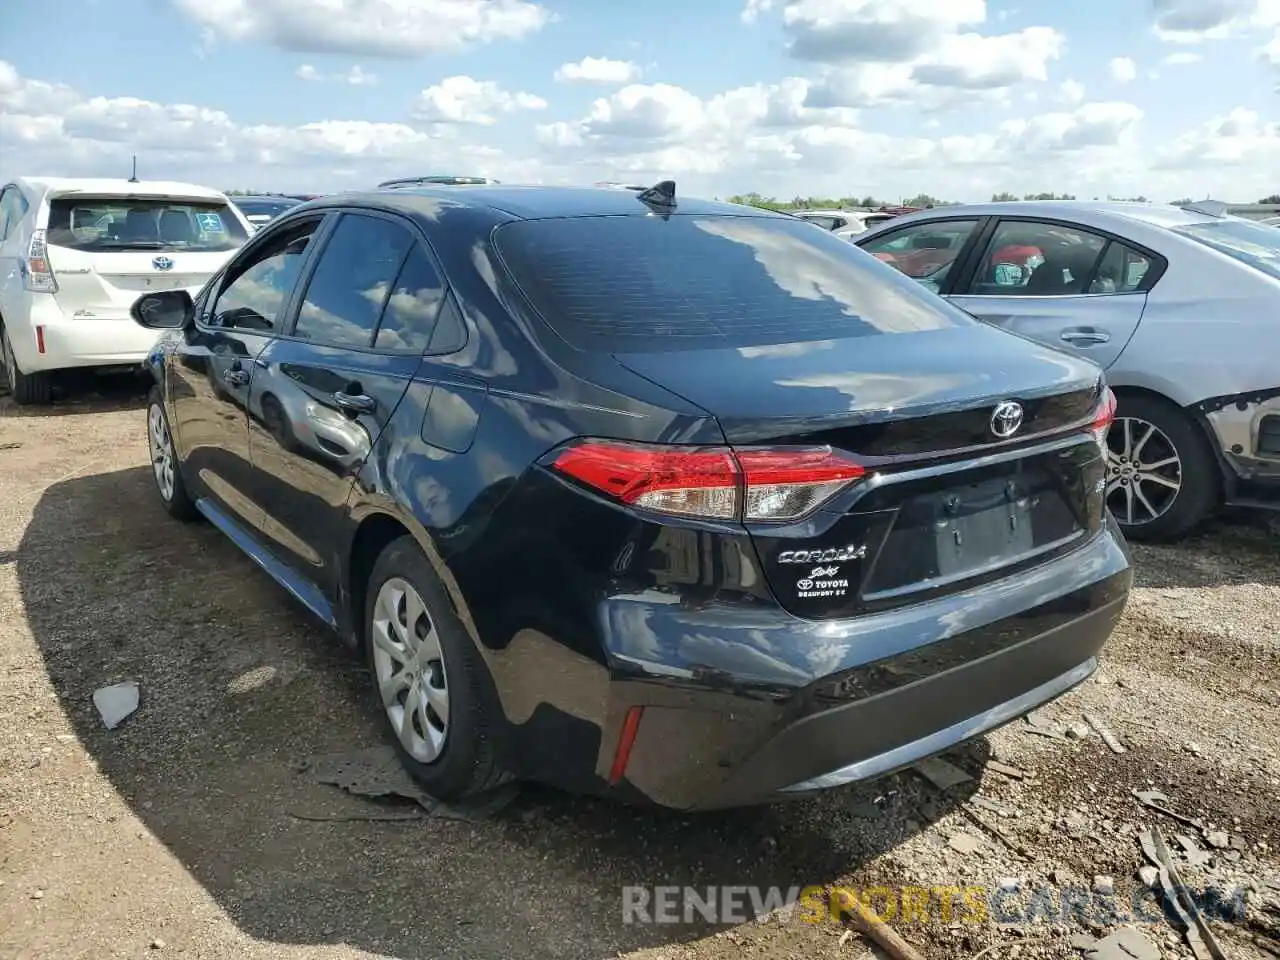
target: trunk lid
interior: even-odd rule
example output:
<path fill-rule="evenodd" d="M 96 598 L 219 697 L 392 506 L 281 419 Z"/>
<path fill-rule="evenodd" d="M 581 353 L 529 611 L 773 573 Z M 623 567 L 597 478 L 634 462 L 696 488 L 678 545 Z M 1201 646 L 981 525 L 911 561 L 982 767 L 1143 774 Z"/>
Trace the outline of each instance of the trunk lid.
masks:
<path fill-rule="evenodd" d="M 1100 372 L 1092 364 L 981 324 L 907 334 L 722 350 L 614 355 L 621 364 L 707 410 L 718 419 L 731 446 L 828 445 L 865 463 L 869 474 L 796 524 L 747 523 L 770 588 L 781 604 L 794 614 L 811 619 L 843 618 L 915 602 L 1033 567 L 1078 546 L 1102 528 L 1105 475 L 1100 445 L 1088 429 L 1099 402 Z M 1012 439 L 1001 440 L 991 432 L 995 407 L 1008 399 L 1022 404 L 1025 423 Z"/>
<path fill-rule="evenodd" d="M 205 283 L 231 256 L 230 252 L 187 252 L 174 250 L 84 251 L 48 244 L 48 261 L 58 284 L 57 300 L 64 311 L 70 316 L 127 318 L 134 302 L 145 293 L 186 288 L 194 296 Z"/>

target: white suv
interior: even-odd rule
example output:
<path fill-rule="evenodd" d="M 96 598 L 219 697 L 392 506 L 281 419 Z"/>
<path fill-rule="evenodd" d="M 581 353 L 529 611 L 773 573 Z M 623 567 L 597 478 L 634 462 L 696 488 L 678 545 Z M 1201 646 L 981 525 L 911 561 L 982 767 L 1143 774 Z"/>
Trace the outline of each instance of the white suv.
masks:
<path fill-rule="evenodd" d="M 186 288 L 194 295 L 254 231 L 240 213 L 221 192 L 189 184 L 99 179 L 19 178 L 0 188 L 0 358 L 13 399 L 20 404 L 48 402 L 53 371 L 75 367 L 137 366 L 148 354 L 158 335 L 131 321 L 129 310 L 140 295 L 158 290 Z"/>

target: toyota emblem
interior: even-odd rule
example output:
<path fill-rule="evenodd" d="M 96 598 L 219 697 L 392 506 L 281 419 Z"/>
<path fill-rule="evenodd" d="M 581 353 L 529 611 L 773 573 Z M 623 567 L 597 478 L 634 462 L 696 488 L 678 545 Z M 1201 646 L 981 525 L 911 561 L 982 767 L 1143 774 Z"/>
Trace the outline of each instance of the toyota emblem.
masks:
<path fill-rule="evenodd" d="M 1004 439 L 1012 437 L 1020 428 L 1024 419 L 1024 411 L 1022 405 L 1015 401 L 1003 401 L 996 406 L 992 414 L 990 424 L 991 431 L 997 438 Z"/>
<path fill-rule="evenodd" d="M 168 256 L 157 256 L 152 261 L 153 268 L 159 271 L 167 271 L 173 268 L 174 262 Z"/>

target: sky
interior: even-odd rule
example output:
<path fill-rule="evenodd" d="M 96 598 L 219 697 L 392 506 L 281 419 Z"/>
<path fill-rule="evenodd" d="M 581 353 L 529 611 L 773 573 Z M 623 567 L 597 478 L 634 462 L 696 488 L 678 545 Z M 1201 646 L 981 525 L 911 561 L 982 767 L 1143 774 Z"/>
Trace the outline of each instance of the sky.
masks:
<path fill-rule="evenodd" d="M 1170 199 L 1211 197 L 1241 202 L 1280 192 L 1280 0 L 647 0 L 643 4 L 621 0 L 62 0 L 54 7 L 0 2 L 0 181 L 17 176 L 128 176 L 133 154 L 142 178 L 188 181 L 225 189 L 325 192 L 368 187 L 390 177 L 438 173 L 484 175 L 521 183 L 653 182 L 672 177 L 683 194 L 722 197 L 752 191 L 771 196 L 985 199 L 997 191 Z"/>

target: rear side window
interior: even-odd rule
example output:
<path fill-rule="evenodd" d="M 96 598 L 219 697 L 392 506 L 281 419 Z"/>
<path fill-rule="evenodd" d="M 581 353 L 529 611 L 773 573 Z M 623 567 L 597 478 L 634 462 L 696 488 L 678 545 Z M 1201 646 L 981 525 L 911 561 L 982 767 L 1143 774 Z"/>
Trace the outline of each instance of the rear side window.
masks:
<path fill-rule="evenodd" d="M 421 244 L 415 243 L 409 253 L 384 308 L 374 343 L 374 348 L 381 351 L 422 353 L 427 349 L 434 331 L 444 295 L 442 280 Z"/>
<path fill-rule="evenodd" d="M 11 185 L 6 187 L 0 195 L 0 240 L 6 239 L 17 232 L 18 225 L 29 209 L 25 198 L 17 186 Z"/>
<path fill-rule="evenodd" d="M 963 326 L 976 321 L 842 239 L 794 218 L 676 215 L 665 219 L 657 216 L 624 216 L 516 221 L 496 230 L 494 242 L 508 270 L 545 321 L 569 342 L 582 348 L 613 352 L 651 352 L 790 343 Z"/>
<path fill-rule="evenodd" d="M 372 345 L 379 318 L 414 239 L 405 227 L 384 219 L 351 214 L 342 217 L 323 251 L 309 283 L 294 329 L 294 336 L 321 344 L 367 348 Z"/>
<path fill-rule="evenodd" d="M 127 250 L 132 249 L 217 252 L 238 249 L 248 238 L 243 225 L 226 203 L 214 201 L 205 202 L 158 198 L 89 197 L 77 195 L 53 199 L 50 204 L 47 243 L 61 247 L 89 251 Z"/>

